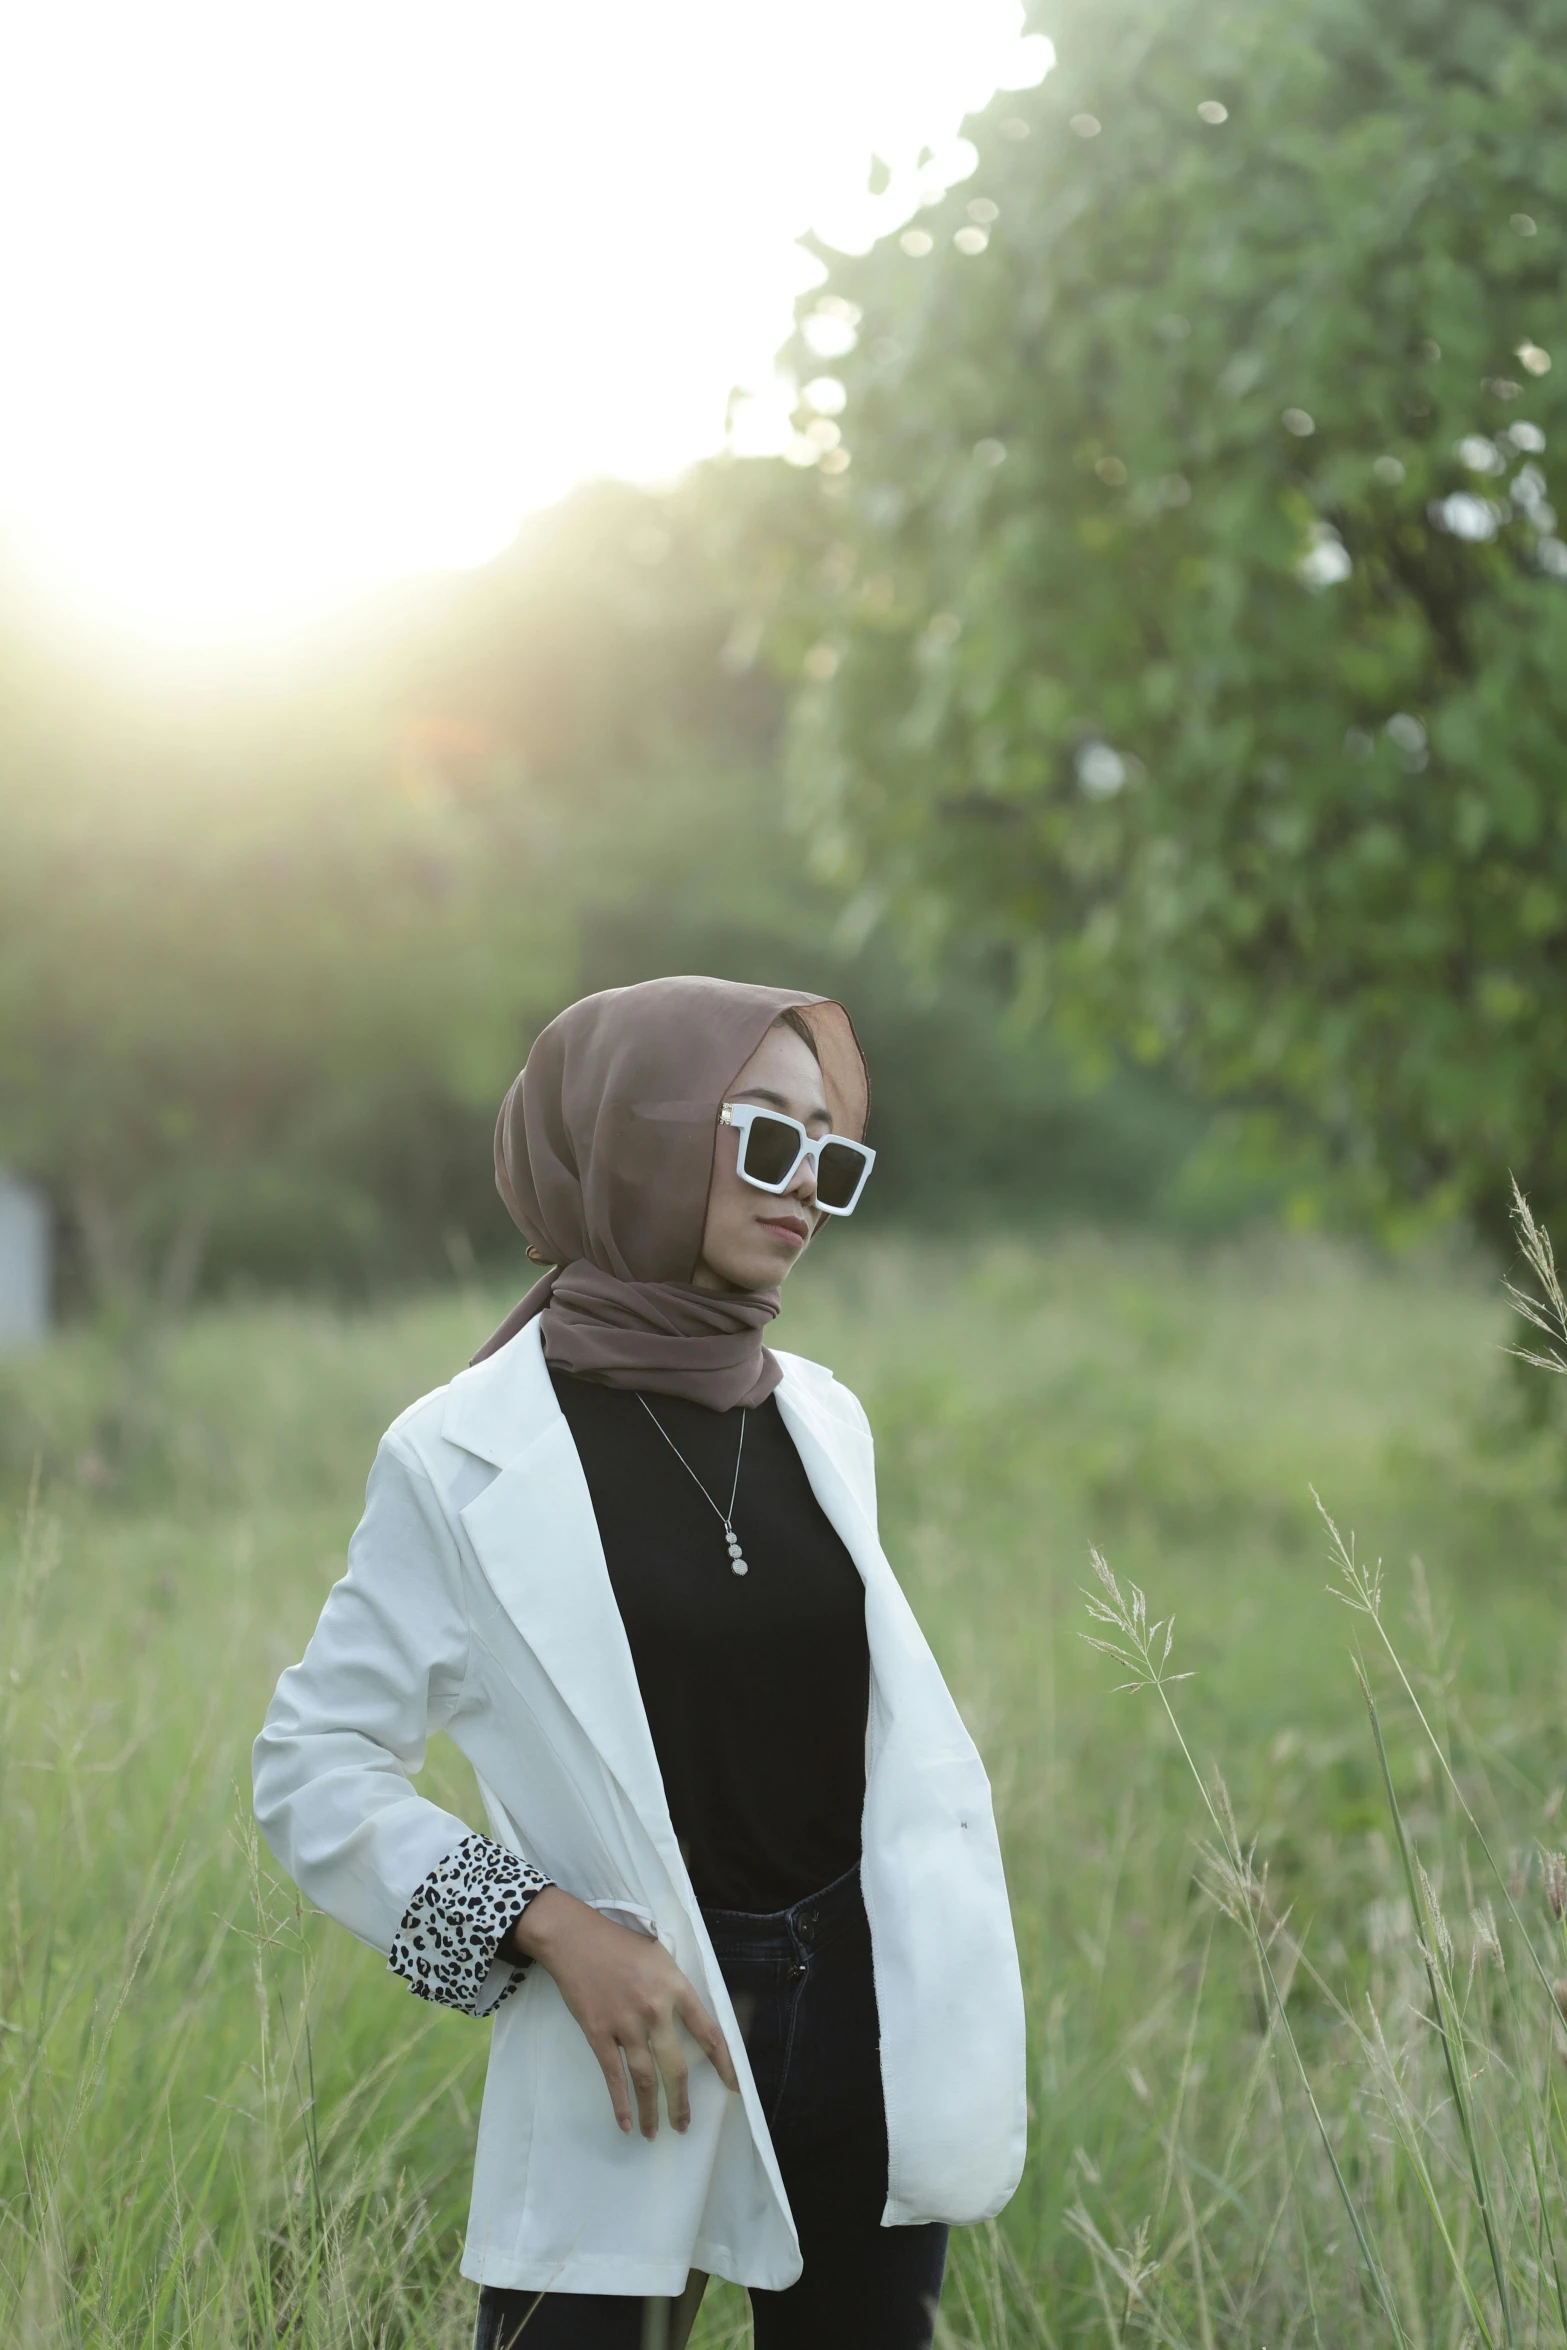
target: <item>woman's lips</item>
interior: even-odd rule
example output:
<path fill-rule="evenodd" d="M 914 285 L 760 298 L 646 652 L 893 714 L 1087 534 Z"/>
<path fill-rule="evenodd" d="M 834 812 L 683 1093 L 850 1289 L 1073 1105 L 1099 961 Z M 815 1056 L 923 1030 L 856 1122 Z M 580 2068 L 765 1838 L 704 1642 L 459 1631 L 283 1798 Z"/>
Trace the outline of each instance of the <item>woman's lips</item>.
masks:
<path fill-rule="evenodd" d="M 797 1248 L 803 1247 L 809 1237 L 809 1230 L 804 1224 L 791 1219 L 758 1219 L 763 1230 Z"/>

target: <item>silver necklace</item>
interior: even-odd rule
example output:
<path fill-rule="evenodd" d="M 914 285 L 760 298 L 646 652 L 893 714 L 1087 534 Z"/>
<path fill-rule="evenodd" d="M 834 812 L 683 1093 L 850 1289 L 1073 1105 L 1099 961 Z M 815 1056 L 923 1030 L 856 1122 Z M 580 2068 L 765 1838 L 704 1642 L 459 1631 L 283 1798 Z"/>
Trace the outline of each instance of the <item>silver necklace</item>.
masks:
<path fill-rule="evenodd" d="M 741 1408 L 741 1427 L 730 1502 L 727 1512 L 720 1507 L 662 1425 L 640 1393 L 637 1398 L 663 1438 L 723 1524 L 732 1572 L 737 1576 L 744 1576 L 750 1571 L 732 1520 L 737 1495 L 747 1418 L 745 1408 Z"/>

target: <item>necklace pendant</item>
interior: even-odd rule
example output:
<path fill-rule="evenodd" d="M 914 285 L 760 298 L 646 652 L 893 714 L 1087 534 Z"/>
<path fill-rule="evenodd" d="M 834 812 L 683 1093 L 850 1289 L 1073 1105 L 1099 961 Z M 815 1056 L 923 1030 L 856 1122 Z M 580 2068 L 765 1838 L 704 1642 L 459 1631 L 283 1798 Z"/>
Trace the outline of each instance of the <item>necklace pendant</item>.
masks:
<path fill-rule="evenodd" d="M 740 1435 L 736 1453 L 734 1478 L 727 1512 L 713 1497 L 662 1425 L 644 1396 L 639 1396 L 642 1407 L 665 1443 L 674 1454 L 723 1525 L 732 1573 L 742 1577 L 748 1574 L 749 1568 L 732 1521 L 732 1512 L 736 1504 L 745 1437 L 747 1416 L 743 1407 L 740 1413 Z"/>

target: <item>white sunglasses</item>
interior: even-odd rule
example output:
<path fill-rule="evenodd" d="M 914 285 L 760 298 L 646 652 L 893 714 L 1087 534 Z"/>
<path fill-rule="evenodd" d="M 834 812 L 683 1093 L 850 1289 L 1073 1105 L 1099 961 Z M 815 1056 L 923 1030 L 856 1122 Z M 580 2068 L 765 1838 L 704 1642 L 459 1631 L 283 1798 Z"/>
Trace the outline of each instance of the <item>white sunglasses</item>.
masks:
<path fill-rule="evenodd" d="M 726 1102 L 721 1106 L 719 1122 L 739 1132 L 738 1171 L 744 1181 L 768 1193 L 780 1194 L 794 1181 L 804 1160 L 811 1159 L 816 1181 L 816 1205 L 828 1215 L 848 1215 L 855 1210 L 877 1153 L 862 1143 L 834 1133 L 812 1138 L 798 1120 L 756 1105 Z"/>

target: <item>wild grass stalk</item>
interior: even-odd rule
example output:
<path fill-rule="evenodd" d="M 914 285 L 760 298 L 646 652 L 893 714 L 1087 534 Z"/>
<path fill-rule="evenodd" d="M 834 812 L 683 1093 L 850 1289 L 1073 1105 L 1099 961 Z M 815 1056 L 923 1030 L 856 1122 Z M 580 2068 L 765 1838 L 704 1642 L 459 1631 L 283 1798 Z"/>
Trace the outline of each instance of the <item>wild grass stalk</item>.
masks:
<path fill-rule="evenodd" d="M 1558 1375 L 1567 1374 L 1567 1297 L 1560 1279 L 1549 1234 L 1536 1220 L 1525 1196 L 1515 1180 L 1512 1185 L 1512 1220 L 1520 1251 L 1537 1287 L 1531 1290 L 1509 1280 L 1505 1286 L 1516 1310 L 1548 1340 L 1546 1353 L 1516 1347 L 1510 1351 L 1527 1364 Z"/>
<path fill-rule="evenodd" d="M 1432 2005 L 1431 2021 L 1441 2046 L 1445 2071 L 1468 2158 L 1475 2200 L 1486 2236 L 1497 2292 L 1503 2342 L 1512 2345 L 1513 2327 L 1506 2275 L 1475 2118 L 1474 2089 L 1463 2042 L 1463 2026 L 1452 1984 L 1453 1945 L 1429 1878 L 1414 1854 L 1392 1776 L 1375 1699 L 1358 1655 L 1353 1662 L 1370 1721 L 1382 1781 L 1394 1830 Z M 1418 2141 L 1412 2137 L 1407 2142 L 1433 2216 L 1482 2340 L 1490 2347 L 1494 2341 L 1491 2325 L 1456 2258 L 1430 2175 L 1419 2154 Z"/>
<path fill-rule="evenodd" d="M 1254 1873 L 1255 1849 L 1243 1846 L 1224 1780 L 1216 1775 L 1211 1785 L 1195 1762 L 1169 1696 L 1169 1688 L 1192 1675 L 1167 1671 L 1174 1640 L 1174 1616 L 1149 1623 L 1146 1598 L 1140 1587 L 1131 1583 L 1127 1599 L 1103 1556 L 1095 1549 L 1090 1558 L 1101 1591 L 1087 1594 L 1090 1618 L 1118 1634 L 1115 1640 L 1085 1633 L 1087 1644 L 1108 1655 L 1132 1676 L 1118 1687 L 1125 1693 L 1151 1687 L 1155 1692 L 1195 1784 L 1217 1842 L 1208 1848 L 1212 1883 L 1221 1906 L 1246 1931 L 1259 1976 L 1266 1988 L 1270 2013 L 1288 2049 L 1374 2293 L 1397 2344 L 1407 2341 L 1384 2270 L 1344 2174 L 1287 2011 L 1262 1926 L 1266 1888 Z"/>
<path fill-rule="evenodd" d="M 1536 1996 L 1543 1991 L 1548 2020 L 1543 2059 L 1537 2022 L 1518 2003 L 1491 1905 L 1470 1902 L 1468 1971 L 1464 1980 L 1444 1905 L 1401 1798 L 1371 1674 L 1358 1650 L 1352 1660 L 1364 1703 L 1425 1996 L 1403 1995 L 1412 2032 L 1394 2042 L 1379 2004 L 1368 1998 L 1366 2026 L 1356 2025 L 1270 1906 L 1266 1867 L 1242 1837 L 1223 1778 L 1198 1769 L 1171 1696 L 1174 1634 L 1173 1620 L 1151 1621 L 1143 1589 L 1121 1584 L 1097 1549 L 1090 1554 L 1098 1587 L 1086 1595 L 1095 1630 L 1081 1636 L 1126 1672 L 1121 1691 L 1153 1690 L 1207 1818 L 1197 1875 L 1217 1904 L 1243 1931 L 1267 1998 L 1268 2030 L 1284 2048 L 1358 2251 L 1366 2288 L 1392 2341 L 1415 2346 L 1429 2340 L 1432 2311 L 1395 2172 L 1379 2193 L 1354 2192 L 1324 2105 L 1346 2118 L 1343 2075 L 1316 2077 L 1290 2016 L 1291 1979 L 1297 1969 L 1345 2026 L 1333 2064 L 1352 2063 L 1392 2128 L 1394 2145 L 1476 2343 L 1492 2350 L 1567 2339 L 1567 2297 L 1556 2249 L 1564 2226 L 1563 2115 L 1556 2077 L 1567 2049 L 1558 2027 L 1567 2010 L 1567 1983 L 1554 1981 L 1521 1906 L 1523 1883 L 1503 1870 L 1445 1741 L 1437 1734 L 1385 1622 L 1382 1567 L 1364 1568 L 1318 1500 L 1333 1550 L 1332 1595 L 1371 1624 L 1453 1806 L 1454 1823 L 1485 1859 Z M 1305 2299 L 1313 2332 L 1322 2332 L 1310 2270 L 1312 2214 L 1286 2157 L 1286 2197 L 1294 2206 Z M 1104 2278 L 1116 2270 L 1109 2245 L 1082 2213 L 1073 2222 L 1090 2251 L 1108 2339 L 1125 2331 L 1104 2298 Z M 1184 2193 L 1192 2286 L 1201 2290 L 1199 2329 L 1205 2350 L 1214 2339 L 1195 2203 Z M 1543 1892 L 1557 1931 L 1567 1933 L 1567 1857 L 1546 1855 Z M 1560 1302 L 1547 1243 L 1537 1234 L 1534 1259 L 1545 1291 Z M 1476 2229 L 1484 2250 L 1488 2297 L 1472 2275 L 1469 2242 Z M 1427 2078 L 1424 2050 L 1440 2052 L 1440 2087 Z M 1467 1851 L 1461 1842 L 1454 1856 L 1467 1884 Z M 1155 2311 L 1149 2332 L 1167 2338 Z"/>

